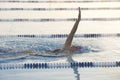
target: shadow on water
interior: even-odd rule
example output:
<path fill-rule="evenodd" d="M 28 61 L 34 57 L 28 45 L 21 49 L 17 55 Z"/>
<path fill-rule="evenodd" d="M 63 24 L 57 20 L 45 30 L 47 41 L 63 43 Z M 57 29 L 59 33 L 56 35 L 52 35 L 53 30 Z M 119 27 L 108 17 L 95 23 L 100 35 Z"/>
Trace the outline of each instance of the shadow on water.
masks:
<path fill-rule="evenodd" d="M 76 54 L 80 54 L 80 55 L 92 52 L 92 53 L 96 52 L 94 53 L 99 52 L 103 50 L 99 48 L 95 48 L 86 46 L 81 46 L 81 49 L 79 51 L 73 52 Z M 76 80 L 80 80 L 80 75 L 78 69 L 78 67 L 76 66 L 72 66 L 74 67 L 70 67 L 72 68 L 75 75 Z M 67 61 L 70 63 L 76 63 L 76 61 L 74 61 L 72 57 L 74 54 L 72 52 L 71 54 L 67 56 Z"/>
<path fill-rule="evenodd" d="M 76 80 L 80 80 L 80 75 L 78 70 L 78 66 L 77 68 L 76 66 L 71 68 L 73 69 L 75 76 Z M 70 54 L 67 58 L 68 62 L 71 63 L 75 63 L 75 61 L 73 60 L 71 55 Z"/>

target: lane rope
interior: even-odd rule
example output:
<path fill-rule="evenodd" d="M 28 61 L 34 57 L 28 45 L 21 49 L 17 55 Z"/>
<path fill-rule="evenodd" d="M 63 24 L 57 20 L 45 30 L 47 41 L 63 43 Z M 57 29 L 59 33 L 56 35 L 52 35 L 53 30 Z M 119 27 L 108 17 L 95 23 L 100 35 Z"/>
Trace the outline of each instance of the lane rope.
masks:
<path fill-rule="evenodd" d="M 22 34 L 18 34 L 20 35 L 0 35 L 0 38 L 5 38 L 9 37 L 7 38 L 12 37 L 17 37 L 22 38 L 20 37 L 31 38 L 64 38 L 68 37 L 68 34 L 44 34 L 38 35 L 30 34 L 32 35 L 28 34 L 29 35 L 25 34 L 26 35 Z M 83 38 L 81 37 L 86 38 L 93 38 L 106 37 L 120 37 L 120 33 L 108 33 L 104 34 L 94 33 L 92 34 L 75 34 L 74 37 L 77 38 L 81 38 L 79 37 Z"/>
<path fill-rule="evenodd" d="M 14 64 L 12 63 L 4 64 L 6 63 L 0 64 L 0 70 L 15 69 L 48 69 L 57 68 L 55 69 L 60 68 L 60 69 L 63 68 L 97 68 L 98 66 L 98 68 L 102 67 L 103 68 L 116 67 L 120 67 L 120 61 L 115 61 L 117 62 L 81 62 L 67 63 L 22 63 L 24 64 L 17 63 L 19 64 L 15 63 Z"/>
<path fill-rule="evenodd" d="M 0 0 L 0 2 L 9 3 L 87 3 L 100 2 L 120 2 L 120 0 L 69 0 L 71 1 L 67 0 L 62 0 L 64 1 L 57 0 L 59 1 L 53 0 L 46 0 L 48 1 L 40 0 L 41 1 L 37 0 L 26 0 L 28 1 L 22 0 Z"/>
<path fill-rule="evenodd" d="M 14 18 L 12 19 L 0 19 L 0 22 L 55 22 L 68 21 L 76 21 L 77 18 L 62 18 L 64 19 L 60 18 L 40 18 L 36 19 L 32 18 L 34 19 L 22 18 Z M 81 21 L 120 21 L 120 17 L 115 17 L 117 18 L 82 18 Z"/>
<path fill-rule="evenodd" d="M 63 11 L 72 10 L 78 10 L 78 8 L 0 8 L 0 11 L 56 11 L 60 10 L 62 11 L 65 10 Z M 120 7 L 101 7 L 93 8 L 89 8 L 85 7 L 87 8 L 81 8 L 81 10 L 120 10 Z"/>

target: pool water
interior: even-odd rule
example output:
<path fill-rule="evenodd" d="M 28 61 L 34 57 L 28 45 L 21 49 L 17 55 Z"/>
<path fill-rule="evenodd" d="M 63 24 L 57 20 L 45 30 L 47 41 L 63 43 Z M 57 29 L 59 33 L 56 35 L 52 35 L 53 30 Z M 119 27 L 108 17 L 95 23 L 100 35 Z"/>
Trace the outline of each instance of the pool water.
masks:
<path fill-rule="evenodd" d="M 120 53 L 119 55 L 120 48 L 119 43 L 120 45 L 120 38 L 116 37 L 110 37 L 90 38 L 74 38 L 73 43 L 73 45 L 80 46 L 81 46 L 81 49 L 68 55 L 62 56 L 64 55 L 54 56 L 49 56 L 54 54 L 52 53 L 50 54 L 45 51 L 50 50 L 52 50 L 60 48 L 63 46 L 66 39 L 67 38 L 28 38 L 22 37 L 24 38 L 18 37 L 2 37 L 0 41 L 0 64 L 15 64 L 34 63 L 62 63 L 81 62 L 111 62 L 120 61 Z M 40 80 L 40 79 L 45 80 L 51 79 L 52 80 L 91 80 L 95 79 L 102 80 L 119 80 L 120 78 L 119 76 L 120 72 L 120 68 L 118 67 L 99 67 L 101 68 L 95 67 L 90 67 L 84 68 L 86 67 L 81 68 L 77 67 L 68 68 L 62 67 L 64 68 L 59 68 L 35 69 L 26 69 L 4 69 L 0 70 L 0 80 L 8 80 L 12 79 L 21 80 L 31 79 Z M 32 53 L 33 55 L 34 53 L 39 54 L 48 54 L 45 56 L 36 56 L 28 55 Z M 58 53 L 61 54 L 69 54 L 64 52 L 65 53 Z"/>
<path fill-rule="evenodd" d="M 49 80 L 47 79 L 54 80 L 95 80 L 93 79 L 102 80 L 119 80 L 120 78 L 119 73 L 120 75 L 120 68 L 116 67 L 117 68 L 87 68 L 69 69 L 64 68 L 60 69 L 13 69 L 15 70 L 11 69 L 5 70 L 0 71 L 1 72 L 0 75 L 0 80 L 19 80 L 23 79 L 21 80 L 27 80 L 29 79 L 34 80 L 32 79 L 39 80 Z"/>
<path fill-rule="evenodd" d="M 6 38 L 1 38 L 0 43 L 0 62 L 2 63 L 6 63 L 17 62 L 15 63 L 22 62 L 35 62 L 39 61 L 44 62 L 59 62 L 59 60 L 65 62 L 67 61 L 66 56 L 62 56 L 62 54 L 69 54 L 65 52 L 63 53 L 59 53 L 59 56 L 54 57 L 53 54 L 54 53 L 49 53 L 49 49 L 51 51 L 53 50 L 62 48 L 66 39 L 67 38 L 26 38 L 12 37 L 8 37 Z M 103 38 L 74 38 L 73 43 L 73 45 L 80 46 L 81 46 L 81 49 L 75 52 L 73 52 L 71 53 L 72 59 L 79 62 L 80 61 L 84 61 L 82 62 L 89 61 L 108 61 L 119 61 L 120 59 L 119 55 L 120 48 L 119 43 L 120 45 L 120 38 L 116 37 L 111 37 L 105 38 L 105 37 Z M 28 54 L 40 54 L 44 55 L 45 54 L 50 54 L 47 56 L 31 56 Z"/>

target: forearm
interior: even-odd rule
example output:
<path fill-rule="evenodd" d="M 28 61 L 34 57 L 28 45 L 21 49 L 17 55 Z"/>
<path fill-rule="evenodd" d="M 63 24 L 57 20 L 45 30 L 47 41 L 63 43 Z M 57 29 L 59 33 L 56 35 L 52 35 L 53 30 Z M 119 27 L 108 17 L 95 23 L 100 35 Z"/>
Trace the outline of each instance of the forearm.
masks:
<path fill-rule="evenodd" d="M 73 34 L 74 35 L 78 27 L 80 20 L 81 19 L 77 19 L 72 30 L 70 34 Z"/>
<path fill-rule="evenodd" d="M 70 47 L 68 48 L 72 47 L 70 46 L 72 42 L 74 35 L 78 27 L 79 21 L 81 20 L 77 19 L 72 30 L 69 35 L 67 39 L 64 47 L 68 47 L 66 48 Z"/>
<path fill-rule="evenodd" d="M 67 49 L 71 48 L 72 41 L 75 33 L 78 27 L 81 17 L 81 12 L 79 7 L 79 13 L 78 18 L 75 23 L 68 37 L 66 41 L 63 49 Z"/>

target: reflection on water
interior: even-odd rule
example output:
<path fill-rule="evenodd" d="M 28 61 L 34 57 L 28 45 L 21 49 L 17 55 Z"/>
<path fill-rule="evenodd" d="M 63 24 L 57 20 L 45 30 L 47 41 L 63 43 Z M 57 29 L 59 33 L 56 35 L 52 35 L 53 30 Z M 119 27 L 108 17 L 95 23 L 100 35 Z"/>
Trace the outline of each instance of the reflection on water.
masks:
<path fill-rule="evenodd" d="M 76 70 L 74 74 L 74 71 L 71 69 L 66 68 L 56 69 L 52 68 L 54 69 L 15 69 L 1 70 L 0 73 L 1 77 L 0 75 L 0 80 L 26 80 L 30 79 L 33 80 L 49 80 L 47 79 L 52 80 L 95 80 L 93 79 L 102 80 L 120 80 L 120 75 L 119 77 L 120 72 L 120 68 L 119 67 L 116 67 L 112 68 L 80 68 L 76 69 L 77 71 Z M 78 74 L 75 74 L 76 73 Z"/>
<path fill-rule="evenodd" d="M 80 80 L 80 75 L 78 69 L 78 67 L 72 67 L 73 70 L 75 75 L 76 80 Z M 75 63 L 75 61 L 71 58 L 73 57 L 69 56 L 67 58 L 69 63 Z"/>

